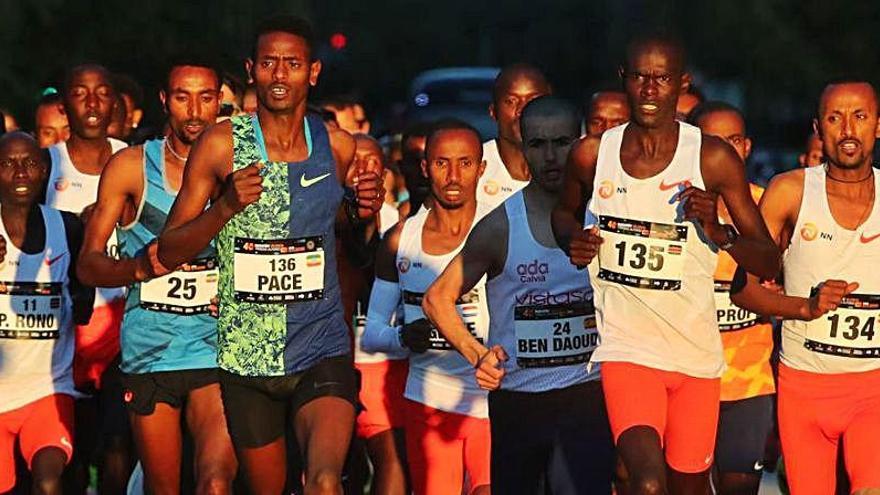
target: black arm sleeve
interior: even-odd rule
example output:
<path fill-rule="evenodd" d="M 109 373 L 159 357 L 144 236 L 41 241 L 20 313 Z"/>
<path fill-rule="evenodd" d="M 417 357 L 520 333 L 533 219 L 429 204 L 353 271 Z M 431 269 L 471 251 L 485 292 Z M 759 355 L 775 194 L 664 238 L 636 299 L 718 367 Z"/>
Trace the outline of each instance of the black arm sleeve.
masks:
<path fill-rule="evenodd" d="M 71 262 L 69 266 L 70 293 L 73 304 L 73 315 L 74 323 L 78 325 L 86 325 L 91 318 L 95 296 L 95 289 L 84 285 L 79 281 L 76 272 L 76 264 L 83 241 L 84 228 L 82 223 L 76 215 L 68 212 L 61 212 L 71 257 Z"/>

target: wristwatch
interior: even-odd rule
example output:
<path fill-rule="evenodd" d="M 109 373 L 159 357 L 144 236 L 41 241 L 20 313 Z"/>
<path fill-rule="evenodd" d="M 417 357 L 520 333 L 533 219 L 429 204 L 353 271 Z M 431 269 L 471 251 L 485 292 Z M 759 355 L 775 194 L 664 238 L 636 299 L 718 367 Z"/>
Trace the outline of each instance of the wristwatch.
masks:
<path fill-rule="evenodd" d="M 728 251 L 735 243 L 739 239 L 739 234 L 733 226 L 729 224 L 723 224 L 721 226 L 725 233 L 725 239 L 722 243 L 718 245 L 719 249 L 723 251 Z"/>

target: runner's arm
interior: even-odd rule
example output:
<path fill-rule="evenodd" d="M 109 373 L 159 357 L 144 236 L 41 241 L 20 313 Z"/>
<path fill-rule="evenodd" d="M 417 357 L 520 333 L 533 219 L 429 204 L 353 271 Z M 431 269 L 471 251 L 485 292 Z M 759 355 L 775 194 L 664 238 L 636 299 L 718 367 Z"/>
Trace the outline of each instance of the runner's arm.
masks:
<path fill-rule="evenodd" d="M 367 352 L 389 352 L 404 349 L 400 337 L 400 325 L 391 325 L 390 323 L 401 299 L 396 261 L 399 240 L 402 223 L 389 230 L 377 253 L 375 267 L 376 277 L 371 291 L 365 330 L 361 340 L 361 348 Z"/>
<path fill-rule="evenodd" d="M 92 314 L 95 296 L 95 289 L 83 284 L 77 275 L 78 262 L 74 261 L 70 264 L 68 273 L 69 281 L 69 291 L 72 301 L 72 311 L 74 324 L 79 325 L 88 324 Z M 61 214 L 65 229 L 71 260 L 77 260 L 81 252 L 83 241 L 83 224 L 75 214 L 61 211 Z"/>
<path fill-rule="evenodd" d="M 717 138 L 710 136 L 704 136 L 701 165 L 705 184 L 708 191 L 720 195 L 730 214 L 739 236 L 728 251 L 740 267 L 763 278 L 770 279 L 778 275 L 781 264 L 781 255 L 778 247 L 774 242 L 754 201 L 746 177 L 744 164 L 731 146 Z M 704 231 L 717 246 L 723 244 L 727 241 L 726 232 L 719 224 L 717 213 L 717 200 L 708 205 L 707 214 L 711 215 L 712 222 L 703 222 Z M 687 189 L 682 196 L 689 194 Z"/>
<path fill-rule="evenodd" d="M 250 166 L 231 174 L 233 157 L 231 124 L 228 120 L 207 129 L 192 148 L 184 172 L 181 188 L 169 214 L 163 231 L 159 238 L 158 258 L 167 267 L 176 267 L 195 258 L 211 241 L 234 215 L 236 211 L 226 194 L 220 195 L 220 191 L 235 195 L 234 186 L 236 177 L 248 176 L 247 180 L 256 183 L 257 179 L 253 177 L 255 166 Z"/>
<path fill-rule="evenodd" d="M 760 203 L 760 211 L 770 235 L 781 251 L 787 249 L 789 233 L 795 221 L 803 192 L 803 175 L 801 170 L 780 175 L 773 179 L 764 193 Z M 777 316 L 790 319 L 810 319 L 808 313 L 809 298 L 790 296 L 766 289 L 757 276 L 738 267 L 731 292 L 731 299 L 734 304 L 755 313 L 767 316 Z"/>
<path fill-rule="evenodd" d="M 460 253 L 454 258 L 426 292 L 423 299 L 423 311 L 427 317 L 454 348 L 472 365 L 477 365 L 488 351 L 467 329 L 456 308 L 456 302 L 459 297 L 469 291 L 485 276 L 490 279 L 501 273 L 505 264 L 509 229 L 504 207 L 500 206 L 481 220 L 474 228 L 467 239 Z"/>
<path fill-rule="evenodd" d="M 107 243 L 116 228 L 117 224 L 122 223 L 126 205 L 144 189 L 142 167 L 143 151 L 142 147 L 129 147 L 114 155 L 104 168 L 100 179 L 97 200 L 85 228 L 84 241 L 76 265 L 78 277 L 83 283 L 96 287 L 121 287 L 144 279 L 148 269 L 144 268 L 145 256 L 139 256 L 134 258 L 116 259 L 106 253 Z"/>
<path fill-rule="evenodd" d="M 571 241 L 583 231 L 583 218 L 579 218 L 579 213 L 584 203 L 589 201 L 592 190 L 596 159 L 598 151 L 598 139 L 587 137 L 578 142 L 571 150 L 568 158 L 563 189 L 558 202 L 551 215 L 552 227 L 557 243 L 567 254 L 571 255 Z"/>

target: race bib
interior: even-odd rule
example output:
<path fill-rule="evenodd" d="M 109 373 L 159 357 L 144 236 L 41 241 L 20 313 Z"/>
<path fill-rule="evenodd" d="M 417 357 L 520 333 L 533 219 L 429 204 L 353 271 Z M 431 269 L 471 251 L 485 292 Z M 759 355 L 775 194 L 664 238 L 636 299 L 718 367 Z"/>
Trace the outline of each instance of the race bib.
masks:
<path fill-rule="evenodd" d="M 875 327 L 877 318 L 880 317 L 880 295 L 851 294 L 844 297 L 836 310 L 806 323 L 806 337 L 804 346 L 813 352 L 851 358 L 880 358 L 880 336 L 875 341 Z"/>
<path fill-rule="evenodd" d="M 688 230 L 687 225 L 665 224 L 624 219 L 602 215 L 599 220 L 600 234 L 604 240 L 599 250 L 599 270 L 598 277 L 603 280 L 642 289 L 675 291 L 681 287 Z"/>
<path fill-rule="evenodd" d="M 585 302 L 577 304 L 572 304 L 541 306 L 518 306 L 514 308 L 514 319 L 517 365 L 523 368 L 538 367 L 552 367 L 587 362 L 598 344 L 598 333 L 596 329 L 595 314 L 592 302 Z"/>
<path fill-rule="evenodd" d="M 733 331 L 751 327 L 758 324 L 762 321 L 758 315 L 733 304 L 730 298 L 731 283 L 723 281 L 714 281 L 714 293 L 717 319 L 720 331 Z"/>
<path fill-rule="evenodd" d="M 142 283 L 140 287 L 140 307 L 147 310 L 184 315 L 203 314 L 209 312 L 210 301 L 217 293 L 218 273 L 216 260 L 211 258 L 197 260 L 188 264 L 176 271 L 161 277 Z"/>
<path fill-rule="evenodd" d="M 325 262 L 322 236 L 295 239 L 265 240 L 258 239 L 235 238 L 234 257 L 234 287 L 236 300 L 253 303 L 284 303 L 310 301 L 322 299 L 324 295 L 324 276 Z"/>
<path fill-rule="evenodd" d="M 63 298 L 61 282 L 48 283 L 30 282 L 0 282 L 0 338 L 13 339 L 34 339 L 41 340 L 58 338 L 61 323 Z"/>
<path fill-rule="evenodd" d="M 484 339 L 478 336 L 478 327 L 480 319 L 480 295 L 478 291 L 473 290 L 459 298 L 456 302 L 456 308 L 466 327 L 473 337 L 483 345 Z M 421 305 L 424 294 L 410 291 L 403 291 L 404 317 L 404 322 L 412 322 L 425 317 Z M 429 349 L 438 350 L 453 350 L 453 347 L 438 330 L 432 324 Z"/>

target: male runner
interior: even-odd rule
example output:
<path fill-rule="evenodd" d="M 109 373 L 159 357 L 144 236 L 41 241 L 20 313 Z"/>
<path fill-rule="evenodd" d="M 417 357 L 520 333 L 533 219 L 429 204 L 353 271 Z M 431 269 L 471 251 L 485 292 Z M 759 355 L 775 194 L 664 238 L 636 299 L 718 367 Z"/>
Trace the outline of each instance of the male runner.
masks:
<path fill-rule="evenodd" d="M 486 205 L 478 206 L 476 199 L 477 183 L 484 167 L 479 133 L 469 125 L 453 121 L 438 124 L 428 137 L 428 147 L 422 165 L 430 183 L 433 206 L 399 224 L 387 235 L 377 256 L 376 277 L 371 294 L 366 331 L 361 342 L 365 350 L 389 352 L 410 352 L 405 396 L 407 457 L 415 494 L 433 495 L 462 493 L 466 474 L 469 481 L 468 493 L 489 493 L 489 472 L 490 432 L 485 392 L 477 387 L 470 364 L 425 320 L 421 307 L 423 294 L 461 248 L 472 227 L 488 210 Z M 488 313 L 485 296 L 485 285 L 482 281 L 476 288 L 458 300 L 456 308 L 463 315 L 471 332 L 478 340 L 485 340 L 488 330 Z M 394 322 L 394 316 L 400 304 L 404 305 L 404 322 Z"/>
<path fill-rule="evenodd" d="M 21 132 L 14 132 L 0 137 L 0 283 L 0 356 L 3 364 L 0 370 L 0 493 L 7 493 L 14 487 L 16 474 L 15 452 L 20 451 L 33 475 L 33 493 L 62 494 L 60 480 L 65 464 L 70 461 L 73 451 L 74 408 L 72 370 L 74 347 L 73 324 L 87 321 L 91 312 L 94 291 L 80 285 L 76 278 L 75 262 L 82 239 L 82 226 L 77 216 L 37 204 L 47 175 L 48 159 L 33 138 Z"/>
<path fill-rule="evenodd" d="M 421 168 L 421 162 L 424 157 L 425 144 L 427 136 L 431 129 L 431 124 L 425 123 L 416 123 L 408 127 L 403 133 L 401 143 L 401 159 L 399 167 L 409 194 L 408 200 L 399 206 L 400 210 L 406 210 L 406 216 L 410 216 L 418 212 L 423 206 L 429 207 L 432 200 L 430 185 Z"/>
<path fill-rule="evenodd" d="M 732 297 L 735 303 L 757 313 L 784 317 L 779 372 L 779 427 L 788 481 L 793 494 L 827 494 L 835 491 L 837 449 L 841 440 L 852 494 L 880 493 L 880 459 L 875 452 L 880 439 L 880 347 L 875 342 L 875 321 L 880 298 L 880 279 L 875 272 L 880 253 L 877 242 L 880 222 L 875 193 L 880 185 L 880 175 L 872 167 L 875 139 L 880 133 L 877 96 L 874 87 L 865 81 L 853 80 L 828 84 L 821 95 L 815 127 L 822 139 L 826 165 L 790 171 L 775 177 L 762 198 L 761 209 L 771 234 L 784 252 L 784 295 L 765 290 L 752 275 L 743 290 Z"/>
<path fill-rule="evenodd" d="M 475 370 L 476 380 L 480 387 L 490 391 L 488 401 L 491 426 L 491 471 L 492 493 L 504 495 L 545 493 L 572 494 L 610 493 L 613 451 L 597 367 L 589 369 L 586 364 L 597 343 L 591 288 L 585 273 L 574 268 L 555 242 L 549 219 L 562 187 L 565 159 L 579 135 L 581 119 L 575 107 L 554 97 L 542 97 L 529 103 L 522 113 L 521 126 L 524 151 L 533 181 L 484 218 L 473 230 L 461 250 L 427 292 L 422 305 L 426 315 Z M 470 331 L 456 310 L 456 301 L 478 284 L 485 276 L 490 322 L 488 342 L 482 344 Z"/>
<path fill-rule="evenodd" d="M 680 95 L 676 108 L 676 118 L 679 120 L 686 121 L 693 110 L 704 101 L 702 93 L 690 82 L 688 84 L 687 90 Z"/>
<path fill-rule="evenodd" d="M 527 185 L 530 179 L 529 170 L 523 151 L 523 143 L 520 128 L 520 115 L 525 105 L 534 98 L 552 93 L 551 87 L 543 74 L 535 67 L 524 64 L 514 64 L 503 69 L 496 78 L 493 88 L 493 99 L 488 112 L 497 123 L 498 137 L 484 143 L 483 158 L 486 162 L 486 167 L 478 186 L 478 201 L 495 208 L 514 193 Z"/>
<path fill-rule="evenodd" d="M 798 156 L 798 162 L 801 167 L 812 167 L 820 165 L 824 162 L 823 149 L 823 143 L 817 132 L 811 132 L 807 139 L 804 152 Z"/>
<path fill-rule="evenodd" d="M 705 493 L 708 488 L 708 469 L 712 463 L 718 417 L 720 378 L 724 365 L 713 296 L 713 278 L 719 249 L 728 251 L 743 268 L 771 278 L 779 269 L 779 252 L 767 232 L 749 192 L 742 161 L 729 145 L 675 119 L 676 102 L 691 78 L 685 71 L 683 46 L 668 37 L 651 35 L 630 42 L 620 71 L 633 119 L 627 124 L 605 132 L 600 139 L 586 137 L 572 152 L 564 193 L 553 217 L 554 231 L 562 246 L 569 250 L 572 265 L 586 266 L 598 255 L 598 261 L 590 265 L 601 343 L 592 360 L 602 363 L 602 379 L 611 427 L 633 493 Z M 723 226 L 719 223 L 716 202 L 721 195 L 735 223 Z M 589 202 L 588 230 L 583 230 L 575 214 L 586 198 Z"/>
<path fill-rule="evenodd" d="M 197 493 L 229 493 L 237 467 L 222 408 L 217 371 L 216 321 L 207 313 L 210 299 L 216 295 L 217 269 L 212 246 L 180 270 L 149 281 L 145 280 L 156 260 L 156 238 L 164 226 L 166 216 L 182 183 L 186 159 L 194 142 L 208 126 L 214 123 L 219 109 L 220 78 L 215 69 L 195 59 L 172 63 L 159 96 L 168 117 L 169 136 L 125 149 L 114 156 L 103 171 L 96 205 L 88 224 L 78 272 L 82 280 L 91 285 L 103 287 L 129 286 L 121 334 L 123 383 L 135 439 L 148 487 L 152 493 L 178 493 L 180 489 L 182 431 L 180 427 L 184 404 L 186 424 L 194 440 Z M 107 255 L 104 248 L 115 229 L 119 238 L 121 260 Z"/>
<path fill-rule="evenodd" d="M 38 104 L 35 113 L 35 134 L 41 148 L 46 148 L 60 142 L 66 141 L 70 136 L 70 126 L 64 108 L 60 94 L 53 93 L 43 97 Z"/>
<path fill-rule="evenodd" d="M 736 263 L 727 252 L 720 252 L 714 278 L 716 313 L 723 346 L 726 369 L 721 378 L 721 403 L 715 454 L 718 479 L 714 486 L 719 494 L 757 494 L 760 485 L 766 441 L 773 427 L 773 397 L 775 386 L 770 360 L 773 349 L 773 327 L 766 319 L 732 304 L 730 300 L 730 289 L 736 268 Z M 752 143 L 746 132 L 745 120 L 739 110 L 727 103 L 710 101 L 700 105 L 690 114 L 690 123 L 699 127 L 704 134 L 721 138 L 733 147 L 743 162 L 749 157 Z M 719 202 L 719 217 L 724 224 L 733 223 L 723 202 Z M 749 184 L 752 197 L 757 204 L 764 189 L 754 184 Z"/>
<path fill-rule="evenodd" d="M 401 458 L 403 445 L 402 438 L 404 424 L 403 419 L 405 403 L 403 397 L 408 367 L 405 351 L 375 352 L 363 348 L 362 343 L 366 320 L 366 301 L 371 277 L 362 269 L 350 269 L 339 274 L 343 300 L 352 298 L 356 306 L 353 317 L 354 343 L 354 363 L 360 374 L 360 389 L 358 397 L 363 409 L 356 418 L 356 435 L 366 441 L 367 451 L 374 468 L 371 493 L 387 495 L 406 493 L 405 469 Z M 364 134 L 355 134 L 356 147 L 353 170 L 384 168 L 384 155 L 380 145 L 374 138 Z M 384 201 L 378 219 L 380 236 L 398 224 L 397 209 L 390 217 L 384 213 L 388 201 Z M 348 285 L 356 286 L 356 291 L 350 295 L 346 289 Z M 340 260 L 339 266 L 348 265 Z"/>
<path fill-rule="evenodd" d="M 259 102 L 258 113 L 238 116 L 208 129 L 191 150 L 186 175 L 159 242 L 158 255 L 162 265 L 170 268 L 192 259 L 216 237 L 220 267 L 219 290 L 218 352 L 223 402 L 230 432 L 253 493 L 280 493 L 286 484 L 285 428 L 292 427 L 306 461 L 305 493 L 341 493 L 341 473 L 354 423 L 355 377 L 351 362 L 351 343 L 339 295 L 335 250 L 335 219 L 344 198 L 349 223 L 374 216 L 382 203 L 381 170 L 362 171 L 354 178 L 356 193 L 348 194 L 344 180 L 354 153 L 354 140 L 342 130 L 327 130 L 319 116 L 305 113 L 309 88 L 317 83 L 322 63 L 313 57 L 313 30 L 307 22 L 297 17 L 276 16 L 262 23 L 256 31 L 253 55 L 245 65 L 256 86 Z"/>
<path fill-rule="evenodd" d="M 117 493 L 124 490 L 130 471 L 131 459 L 128 419 L 123 405 L 120 371 L 114 362 L 119 356 L 119 332 L 124 310 L 124 288 L 103 288 L 96 291 L 94 312 L 87 325 L 79 325 L 76 330 L 76 351 L 74 359 L 74 380 L 79 390 L 98 391 L 97 399 L 77 400 L 80 441 L 73 464 L 79 470 L 81 483 L 84 474 L 81 461 L 89 462 L 94 447 L 89 442 L 100 437 L 102 457 L 98 464 L 101 471 L 99 482 L 102 492 Z M 100 175 L 111 155 L 127 145 L 123 142 L 106 136 L 113 105 L 117 97 L 108 70 L 98 65 L 79 65 L 67 71 L 62 89 L 62 98 L 71 129 L 70 139 L 49 148 L 51 160 L 45 203 L 54 208 L 87 216 L 96 200 Z M 106 246 L 110 256 L 117 256 L 117 242 L 114 234 Z M 98 432 L 92 432 L 87 428 L 98 428 Z"/>
<path fill-rule="evenodd" d="M 618 126 L 628 121 L 630 116 L 629 110 L 629 106 L 626 99 L 626 94 L 621 91 L 601 91 L 595 93 L 591 96 L 587 110 L 586 119 L 586 130 L 588 136 L 598 137 L 608 129 Z"/>

